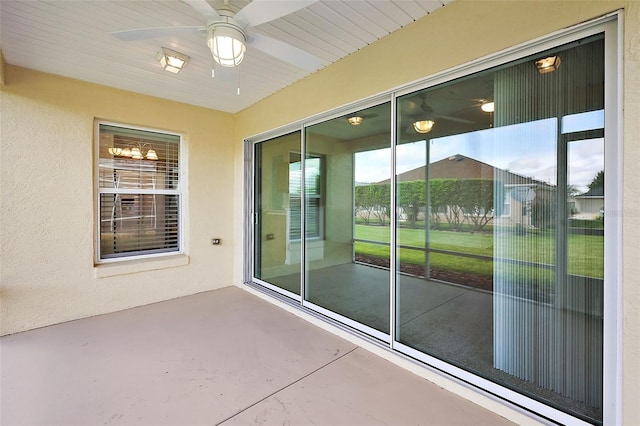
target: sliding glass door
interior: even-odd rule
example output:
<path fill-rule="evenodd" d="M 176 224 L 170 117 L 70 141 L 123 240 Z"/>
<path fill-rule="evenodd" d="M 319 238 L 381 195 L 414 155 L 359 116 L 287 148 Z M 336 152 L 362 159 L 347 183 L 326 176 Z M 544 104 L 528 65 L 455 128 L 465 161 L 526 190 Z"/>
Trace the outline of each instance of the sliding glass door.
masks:
<path fill-rule="evenodd" d="M 387 343 L 393 349 L 526 407 L 548 407 L 543 415 L 561 422 L 577 419 L 598 423 L 603 421 L 605 293 L 609 292 L 605 278 L 605 175 L 614 168 L 605 169 L 605 150 L 617 141 L 605 138 L 605 35 L 591 30 L 581 38 L 525 56 L 515 54 L 513 62 L 495 61 L 494 67 L 407 88 L 364 107 L 356 107 L 301 126 L 300 130 L 251 144 L 253 193 L 251 200 L 252 251 L 251 280 L 298 301 L 300 305 Z"/>
<path fill-rule="evenodd" d="M 307 236 L 304 253 L 306 265 L 305 300 L 330 316 L 335 316 L 386 341 L 389 333 L 390 285 L 389 263 L 390 243 L 390 200 L 388 192 L 376 194 L 375 188 L 387 186 L 391 176 L 390 144 L 391 140 L 391 108 L 388 102 L 309 126 L 305 130 L 305 194 L 306 198 L 305 221 Z M 365 194 L 362 187 L 373 188 Z"/>
<path fill-rule="evenodd" d="M 301 209 L 300 205 L 302 181 L 300 155 L 300 132 L 295 132 L 268 140 L 254 146 L 254 209 L 253 220 L 254 252 L 253 277 L 274 290 L 300 296 L 301 276 Z"/>
<path fill-rule="evenodd" d="M 425 164 L 405 172 L 404 157 L 397 155 L 396 197 L 398 214 L 396 282 L 397 302 L 396 340 L 404 346 L 444 361 L 586 419 L 602 419 L 603 241 L 604 111 L 604 45 L 602 36 L 595 36 L 465 78 L 398 97 L 398 153 L 411 146 L 424 152 Z M 424 266 L 417 277 L 411 276 L 406 263 Z"/>

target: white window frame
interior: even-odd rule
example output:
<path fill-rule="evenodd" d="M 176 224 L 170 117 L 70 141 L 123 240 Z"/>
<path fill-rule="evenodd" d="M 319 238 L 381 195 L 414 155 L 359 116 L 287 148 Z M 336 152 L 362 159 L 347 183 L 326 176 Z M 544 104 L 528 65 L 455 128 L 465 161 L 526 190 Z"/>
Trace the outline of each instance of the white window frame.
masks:
<path fill-rule="evenodd" d="M 320 159 L 321 181 L 318 194 L 305 194 L 307 199 L 317 200 L 317 216 L 318 224 L 317 235 L 309 236 L 304 237 L 308 241 L 320 241 L 324 240 L 324 211 L 325 207 L 324 202 L 325 197 L 324 192 L 325 185 L 324 183 L 325 175 L 324 177 L 325 157 L 322 155 L 317 155 L 311 154 L 313 159 Z M 287 241 L 290 243 L 300 243 L 301 239 L 301 235 L 296 237 L 291 236 L 291 200 L 296 199 L 301 205 L 302 199 L 302 194 L 293 196 L 290 192 L 290 205 L 287 214 Z M 289 155 L 299 155 L 301 166 L 304 162 L 310 160 L 307 158 L 303 158 L 299 152 L 292 151 Z M 302 223 L 300 223 L 300 234 L 302 231 Z M 305 209 L 310 207 L 305 204 Z M 300 210 L 302 213 L 302 207 L 300 204 Z M 301 167 L 301 175 L 303 170 Z M 301 218 L 303 217 L 301 213 Z"/>
<path fill-rule="evenodd" d="M 102 120 L 95 120 L 94 125 L 94 212 L 94 262 L 96 266 L 103 264 L 118 263 L 141 259 L 149 259 L 167 257 L 173 257 L 184 254 L 184 237 L 185 195 L 184 191 L 185 171 L 183 150 L 184 144 L 184 139 L 182 134 L 161 129 L 144 127 Z M 101 258 L 101 231 L 100 194 L 114 193 L 112 188 L 100 188 L 99 168 L 100 154 L 100 125 L 117 127 L 134 130 L 158 133 L 179 138 L 178 155 L 178 180 L 176 189 L 149 190 L 145 189 L 123 189 L 120 193 L 141 193 L 168 195 L 178 195 L 178 226 L 177 235 L 178 249 L 173 251 L 125 255 L 107 258 Z"/>

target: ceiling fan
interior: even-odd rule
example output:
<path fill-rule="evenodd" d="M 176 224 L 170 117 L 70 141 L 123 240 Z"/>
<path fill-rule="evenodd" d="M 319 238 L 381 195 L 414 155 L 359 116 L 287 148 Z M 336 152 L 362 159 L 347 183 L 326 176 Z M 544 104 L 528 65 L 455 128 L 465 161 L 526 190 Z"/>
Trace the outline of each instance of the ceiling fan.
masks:
<path fill-rule="evenodd" d="M 206 0 L 182 0 L 206 18 L 206 24 L 202 26 L 157 27 L 127 30 L 111 33 L 117 38 L 124 41 L 130 41 L 203 32 L 207 32 L 207 44 L 213 56 L 215 63 L 223 67 L 234 67 L 240 64 L 245 55 L 247 45 L 260 50 L 274 57 L 304 70 L 312 72 L 318 69 L 321 65 L 320 59 L 305 51 L 282 41 L 247 31 L 251 28 L 297 11 L 318 1 L 319 0 L 254 0 L 235 14 L 228 6 L 228 0 L 225 0 L 225 6 L 217 10 L 212 7 Z"/>
<path fill-rule="evenodd" d="M 428 104 L 424 95 L 419 95 L 415 97 L 403 100 L 400 105 L 400 110 L 401 114 L 404 118 L 409 120 L 411 124 L 408 125 L 406 131 L 410 133 L 428 133 L 435 127 L 436 120 L 440 119 L 465 124 L 472 124 L 474 121 L 450 115 L 436 113 L 434 109 Z"/>
<path fill-rule="evenodd" d="M 416 98 L 404 100 L 401 105 L 401 112 L 409 116 L 422 119 L 431 119 L 438 118 L 465 124 L 471 124 L 473 121 L 451 115 L 436 113 L 434 109 L 427 103 L 425 97 L 421 96 L 414 97 Z"/>

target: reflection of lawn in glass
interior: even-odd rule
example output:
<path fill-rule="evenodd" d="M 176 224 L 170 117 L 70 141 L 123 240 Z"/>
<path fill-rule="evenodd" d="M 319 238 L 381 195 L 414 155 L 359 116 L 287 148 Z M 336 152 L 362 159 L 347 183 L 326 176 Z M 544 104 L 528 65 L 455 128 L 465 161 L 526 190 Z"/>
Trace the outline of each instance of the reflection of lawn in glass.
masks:
<path fill-rule="evenodd" d="M 569 239 L 569 269 L 571 274 L 603 278 L 604 237 L 600 236 L 570 234 Z M 536 263 L 555 264 L 555 233 L 551 231 L 539 231 L 525 235 L 512 234 L 508 236 L 511 247 L 509 258 Z M 430 230 L 430 248 L 493 257 L 493 247 L 494 235 L 490 233 L 455 232 Z M 480 262 L 470 258 L 432 254 L 431 259 L 432 267 L 491 276 L 493 272 L 490 262 Z M 377 226 L 355 225 L 355 238 L 389 243 L 390 230 L 388 226 Z M 424 247 L 425 229 L 414 229 L 400 228 L 398 232 L 398 244 L 405 246 Z M 355 246 L 356 254 L 388 258 L 389 254 L 389 247 L 385 246 L 358 242 Z M 400 262 L 419 265 L 424 264 L 424 252 L 402 248 L 399 252 Z"/>

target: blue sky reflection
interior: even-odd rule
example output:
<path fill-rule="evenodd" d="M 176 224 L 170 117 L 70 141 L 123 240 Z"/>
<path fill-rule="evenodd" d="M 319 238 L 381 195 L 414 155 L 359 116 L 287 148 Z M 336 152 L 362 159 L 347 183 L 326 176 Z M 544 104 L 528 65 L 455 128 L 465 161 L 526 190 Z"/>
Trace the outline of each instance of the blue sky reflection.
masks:
<path fill-rule="evenodd" d="M 554 185 L 557 183 L 556 152 L 558 125 L 557 117 L 438 138 L 430 140 L 430 155 L 432 163 L 457 154 L 463 155 L 512 172 Z M 585 192 L 587 187 L 597 172 L 604 169 L 604 144 L 602 138 L 570 142 L 568 148 L 569 170 L 569 184 Z M 385 149 L 356 153 L 356 181 L 360 183 L 381 181 L 390 177 L 390 149 Z M 397 146 L 397 172 L 401 173 L 426 165 L 426 141 L 419 141 Z M 593 114 L 574 114 L 569 120 L 572 129 L 596 129 L 600 125 L 602 116 L 597 111 Z"/>

